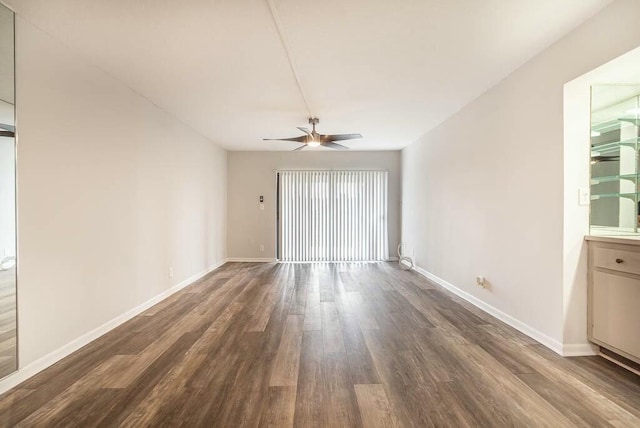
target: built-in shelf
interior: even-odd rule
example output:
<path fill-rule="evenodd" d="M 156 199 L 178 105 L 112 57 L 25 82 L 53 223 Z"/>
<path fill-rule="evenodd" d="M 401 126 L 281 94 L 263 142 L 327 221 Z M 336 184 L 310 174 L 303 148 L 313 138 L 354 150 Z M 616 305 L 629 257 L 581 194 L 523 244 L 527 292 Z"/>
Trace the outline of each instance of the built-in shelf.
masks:
<path fill-rule="evenodd" d="M 595 132 L 601 133 L 605 133 L 617 130 L 619 130 L 624 122 L 631 123 L 637 126 L 640 126 L 640 118 L 636 117 L 619 117 L 613 119 L 597 123 L 592 125 L 591 130 Z"/>
<path fill-rule="evenodd" d="M 617 152 L 621 147 L 630 147 L 634 149 L 639 149 L 640 137 L 636 138 L 628 139 L 621 141 L 608 142 L 596 144 L 593 144 L 591 150 L 591 157 L 598 156 L 604 154 L 608 154 L 613 152 Z"/>
<path fill-rule="evenodd" d="M 603 198 L 623 198 L 636 199 L 640 193 L 604 193 L 602 194 L 592 194 L 591 196 L 591 200 L 597 200 Z"/>
<path fill-rule="evenodd" d="M 618 119 L 619 121 L 624 122 L 630 123 L 636 126 L 640 126 L 640 118 L 636 116 L 634 117 L 622 117 Z"/>
<path fill-rule="evenodd" d="M 640 174 L 626 174 L 624 175 L 618 175 L 598 177 L 593 177 L 590 182 L 591 185 L 595 185 L 603 183 L 607 183 L 614 182 L 622 180 L 627 180 L 636 181 L 640 178 Z"/>
<path fill-rule="evenodd" d="M 594 124 L 591 126 L 591 130 L 595 132 L 602 133 L 607 133 L 616 130 L 620 129 L 620 121 L 616 119 L 612 119 Z"/>

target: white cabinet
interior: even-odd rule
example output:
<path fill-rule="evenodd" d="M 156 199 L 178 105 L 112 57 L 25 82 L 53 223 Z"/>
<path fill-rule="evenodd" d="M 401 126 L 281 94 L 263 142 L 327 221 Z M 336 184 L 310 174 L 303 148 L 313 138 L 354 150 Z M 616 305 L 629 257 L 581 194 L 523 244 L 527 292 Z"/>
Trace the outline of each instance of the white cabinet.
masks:
<path fill-rule="evenodd" d="M 624 243 L 622 239 L 617 242 L 589 241 L 588 330 L 589 340 L 622 356 L 640 364 L 640 246 L 640 242 Z"/>

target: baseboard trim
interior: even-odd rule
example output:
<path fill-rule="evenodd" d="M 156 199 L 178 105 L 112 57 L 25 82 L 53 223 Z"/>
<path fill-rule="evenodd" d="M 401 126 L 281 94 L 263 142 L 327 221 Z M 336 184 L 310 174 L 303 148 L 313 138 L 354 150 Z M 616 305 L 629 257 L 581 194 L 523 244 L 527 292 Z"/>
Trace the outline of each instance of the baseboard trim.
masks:
<path fill-rule="evenodd" d="M 562 356 L 568 357 L 587 356 L 592 356 L 599 355 L 598 346 L 588 343 L 582 343 L 580 344 L 564 344 L 562 348 Z"/>
<path fill-rule="evenodd" d="M 467 301 L 482 310 L 500 320 L 552 350 L 560 355 L 565 356 L 563 344 L 523 322 L 475 297 L 441 278 L 429 272 L 418 266 L 414 266 L 414 270 L 431 281 L 441 286 Z"/>
<path fill-rule="evenodd" d="M 0 395 L 54 364 L 69 355 L 103 335 L 155 305 L 170 296 L 192 284 L 226 263 L 226 259 L 218 262 L 214 265 L 194 275 L 165 291 L 141 304 L 131 309 L 111 320 L 73 340 L 67 344 L 38 359 L 0 380 Z"/>
<path fill-rule="evenodd" d="M 245 258 L 234 257 L 225 259 L 228 262 L 242 262 L 265 263 L 274 263 L 279 261 L 275 258 Z M 282 263 L 377 263 L 380 261 L 328 261 L 288 261 Z M 395 262 L 399 260 L 397 257 L 390 257 L 384 261 Z"/>

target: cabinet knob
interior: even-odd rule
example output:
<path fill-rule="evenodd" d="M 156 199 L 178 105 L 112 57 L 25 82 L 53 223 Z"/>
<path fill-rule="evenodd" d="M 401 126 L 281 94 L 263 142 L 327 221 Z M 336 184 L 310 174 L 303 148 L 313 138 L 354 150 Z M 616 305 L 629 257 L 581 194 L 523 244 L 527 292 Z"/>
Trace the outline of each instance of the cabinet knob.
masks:
<path fill-rule="evenodd" d="M 616 261 L 616 263 L 621 264 L 619 263 L 623 263 L 623 259 L 618 258 L 614 261 Z"/>

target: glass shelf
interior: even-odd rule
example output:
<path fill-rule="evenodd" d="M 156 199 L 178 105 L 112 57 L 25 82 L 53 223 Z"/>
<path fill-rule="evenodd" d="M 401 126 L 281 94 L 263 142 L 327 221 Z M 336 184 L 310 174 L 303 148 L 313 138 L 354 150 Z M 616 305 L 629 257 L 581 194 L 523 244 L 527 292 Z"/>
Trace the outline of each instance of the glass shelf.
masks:
<path fill-rule="evenodd" d="M 607 133 L 616 130 L 620 129 L 621 125 L 619 121 L 617 120 L 611 120 L 603 122 L 592 125 L 591 130 L 595 132 L 602 133 Z"/>
<path fill-rule="evenodd" d="M 591 126 L 591 130 L 595 132 L 602 133 L 607 133 L 612 131 L 619 130 L 623 126 L 623 122 L 631 123 L 637 126 L 640 124 L 640 118 L 628 117 L 621 117 L 613 119 L 594 124 Z"/>
<path fill-rule="evenodd" d="M 618 119 L 619 121 L 624 122 L 630 123 L 636 126 L 640 126 L 640 118 L 636 117 L 623 117 Z"/>
<path fill-rule="evenodd" d="M 615 175 L 611 176 L 593 177 L 591 180 L 590 184 L 595 185 L 603 183 L 615 182 L 621 180 L 636 180 L 640 179 L 640 174 L 626 174 L 624 175 Z"/>
<path fill-rule="evenodd" d="M 591 148 L 592 157 L 613 152 L 617 152 L 621 146 L 634 148 L 635 149 L 639 149 L 638 145 L 640 142 L 640 137 L 629 139 L 620 141 L 601 143 L 592 145 Z"/>
<path fill-rule="evenodd" d="M 636 199 L 640 193 L 604 193 L 602 194 L 592 194 L 591 196 L 591 200 L 596 200 L 604 198 L 621 198 Z"/>

